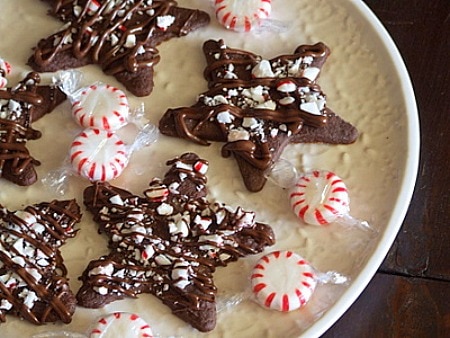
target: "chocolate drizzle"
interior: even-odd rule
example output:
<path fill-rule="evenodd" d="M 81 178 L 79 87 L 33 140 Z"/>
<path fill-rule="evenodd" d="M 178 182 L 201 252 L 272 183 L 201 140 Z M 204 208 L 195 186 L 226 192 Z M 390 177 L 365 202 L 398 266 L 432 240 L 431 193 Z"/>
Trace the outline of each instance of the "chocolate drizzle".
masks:
<path fill-rule="evenodd" d="M 84 195 L 84 202 L 88 210 L 92 212 L 101 232 L 105 232 L 109 238 L 110 254 L 90 263 L 81 278 L 83 284 L 76 297 L 80 305 L 88 307 L 100 307 L 110 302 L 127 297 L 135 297 L 141 293 L 150 293 L 155 295 L 178 316 L 199 330 L 208 331 L 215 327 L 215 297 L 217 290 L 212 278 L 216 266 L 223 266 L 244 256 L 261 252 L 265 247 L 274 243 L 274 234 L 269 226 L 254 222 L 255 215 L 240 208 L 234 210 L 220 203 L 211 203 L 206 200 L 207 191 L 205 185 L 208 162 L 191 153 L 187 153 L 166 163 L 170 166 L 163 180 L 154 179 L 142 197 L 104 183 L 98 183 L 86 189 Z"/>
<path fill-rule="evenodd" d="M 220 86 L 227 83 L 234 82 L 236 78 L 242 81 L 250 81 L 256 79 L 249 70 L 251 70 L 263 61 L 262 57 L 248 51 L 227 47 L 223 40 L 216 41 L 212 40 L 207 40 L 204 45 L 203 48 L 208 65 L 205 67 L 204 76 L 208 83 L 209 88 Z M 281 55 L 266 61 L 276 69 L 273 75 L 265 77 L 259 77 L 260 80 L 270 82 L 275 78 L 304 78 L 304 70 L 309 67 L 313 67 L 321 69 L 330 53 L 329 47 L 320 42 L 313 45 L 301 45 L 297 47 L 293 54 Z M 233 71 L 238 77 L 226 77 L 224 73 L 228 72 L 230 63 L 233 65 Z M 315 79 L 309 79 L 315 82 Z"/>
<path fill-rule="evenodd" d="M 23 211 L 9 212 L 0 205 L 0 321 L 4 322 L 7 314 L 12 314 L 20 317 L 34 324 L 61 321 L 68 324 L 75 310 L 75 297 L 71 291 L 66 276 L 67 272 L 59 249 L 67 239 L 75 236 L 77 231 L 74 227 L 81 217 L 79 207 L 73 199 L 66 201 L 54 201 L 50 203 L 42 203 L 26 207 Z"/>
<path fill-rule="evenodd" d="M 53 7 L 51 13 L 67 24 L 58 32 L 39 42 L 29 62 L 34 69 L 40 71 L 51 71 L 76 67 L 91 63 L 99 64 L 106 74 L 116 76 L 130 91 L 139 96 L 147 95 L 151 92 L 153 67 L 161 58 L 156 47 L 161 42 L 176 36 L 183 36 L 209 22 L 209 16 L 203 12 L 177 7 L 177 2 L 168 0 L 128 0 L 95 2 L 84 0 L 77 1 L 47 0 Z M 135 88 L 138 77 L 147 79 L 146 88 Z"/>
<path fill-rule="evenodd" d="M 31 123 L 50 111 L 65 99 L 65 95 L 56 88 L 49 86 L 39 86 L 40 78 L 37 73 L 31 72 L 15 87 L 4 90 L 0 90 L 0 177 L 3 177 L 19 185 L 29 185 L 34 183 L 37 179 L 34 166 L 41 164 L 31 156 L 26 147 L 26 141 L 41 138 L 41 133 L 31 128 Z"/>
<path fill-rule="evenodd" d="M 281 154 L 285 146 L 297 135 L 301 134 L 304 127 L 315 129 L 327 128 L 328 116 L 335 116 L 326 106 L 326 97 L 316 82 L 322 67 L 330 52 L 327 46 L 322 43 L 298 46 L 293 54 L 279 56 L 265 61 L 261 56 L 241 50 L 227 47 L 223 41 L 208 40 L 204 43 L 203 48 L 207 63 L 203 76 L 208 82 L 209 90 L 199 95 L 197 103 L 190 107 L 185 107 L 168 110 L 159 122 L 160 129 L 163 134 L 184 138 L 206 146 L 209 141 L 225 142 L 222 152 L 223 156 L 228 157 L 232 155 L 237 159 L 247 188 L 251 191 L 260 191 L 264 185 L 266 172 L 270 169 Z"/>

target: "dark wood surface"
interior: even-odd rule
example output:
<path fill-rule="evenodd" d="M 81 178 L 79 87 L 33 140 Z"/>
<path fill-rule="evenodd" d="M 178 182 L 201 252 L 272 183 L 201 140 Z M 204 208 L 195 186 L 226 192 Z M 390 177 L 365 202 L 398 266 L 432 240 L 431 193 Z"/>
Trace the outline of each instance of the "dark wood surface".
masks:
<path fill-rule="evenodd" d="M 335 325 L 323 335 L 324 338 L 339 337 L 450 337 L 450 0 L 365 0 L 365 2 L 379 18 L 391 35 L 404 59 L 412 80 L 418 106 L 421 129 L 421 146 L 419 172 L 413 198 L 401 229 L 387 257 L 375 276 L 361 296 Z"/>

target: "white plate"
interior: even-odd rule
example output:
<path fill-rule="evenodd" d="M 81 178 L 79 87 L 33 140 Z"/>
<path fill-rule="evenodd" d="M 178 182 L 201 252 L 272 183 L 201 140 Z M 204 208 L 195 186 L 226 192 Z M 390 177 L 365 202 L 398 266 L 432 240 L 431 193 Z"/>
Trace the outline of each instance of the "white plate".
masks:
<path fill-rule="evenodd" d="M 202 74 L 205 63 L 200 49 L 204 40 L 223 38 L 230 47 L 244 48 L 269 58 L 280 54 L 291 53 L 300 44 L 322 41 L 331 48 L 332 54 L 325 65 L 319 82 L 328 97 L 328 105 L 342 117 L 357 126 L 362 135 L 355 144 L 347 146 L 309 145 L 293 145 L 288 147 L 283 155 L 303 170 L 314 168 L 332 170 L 344 179 L 350 191 L 352 216 L 368 221 L 379 234 L 375 235 L 356 229 L 345 230 L 336 226 L 321 228 L 302 225 L 290 211 L 285 191 L 269 183 L 259 194 L 248 193 L 243 186 L 233 160 L 220 158 L 220 144 L 205 148 L 176 139 L 161 137 L 157 144 L 135 153 L 125 173 L 113 183 L 138 193 L 142 192 L 151 178 L 163 175 L 165 161 L 185 151 L 194 151 L 210 161 L 209 181 L 210 197 L 232 205 L 256 211 L 258 221 L 272 224 L 278 239 L 275 249 L 291 249 L 304 256 L 321 272 L 336 271 L 350 277 L 350 286 L 320 285 L 305 309 L 287 314 L 266 311 L 247 298 L 249 272 L 257 257 L 252 257 L 217 270 L 215 278 L 219 291 L 218 303 L 222 309 L 219 313 L 217 328 L 207 335 L 213 337 L 259 336 L 270 337 L 318 336 L 327 330 L 348 308 L 364 289 L 383 260 L 403 221 L 414 187 L 418 163 L 419 145 L 418 119 L 412 86 L 403 61 L 392 40 L 377 19 L 361 1 L 339 0 L 335 1 L 273 0 L 273 19 L 287 26 L 285 31 L 240 34 L 224 30 L 213 17 L 210 27 L 180 39 L 174 39 L 160 46 L 162 61 L 156 66 L 155 89 L 149 98 L 130 98 L 133 107 L 144 101 L 149 120 L 155 124 L 167 108 L 192 105 L 197 94 L 207 89 Z M 29 70 L 25 64 L 35 43 L 61 26 L 59 22 L 46 15 L 47 5 L 35 0 L 3 0 L 0 15 L 0 30 L 2 37 L 0 56 L 12 63 L 14 71 L 10 78 L 12 84 Z M 95 311 L 78 308 L 70 325 L 33 326 L 10 316 L 1 327 L 2 337 L 14 337 L 18 331 L 27 336 L 49 331 L 67 331 L 86 333 L 95 317 L 115 310 L 136 311 L 152 325 L 155 334 L 162 336 L 203 336 L 175 317 L 154 296 L 142 295 L 136 300 L 125 300 Z M 64 104 L 33 126 L 44 133 L 40 140 L 27 143 L 31 153 L 44 164 L 37 171 L 41 178 L 49 171 L 62 167 L 71 141 L 79 129 L 68 115 L 68 104 Z M 69 273 L 72 288 L 76 291 L 79 286 L 78 278 L 89 260 L 107 252 L 105 239 L 98 235 L 89 214 L 85 213 L 78 237 L 66 244 L 62 250 Z M 60 197 L 40 182 L 29 188 L 20 188 L 1 181 L 0 203 L 13 210 L 27 204 Z M 96 66 L 82 68 L 86 84 L 99 80 L 121 87 L 115 80 L 102 74 Z M 76 197 L 81 205 L 81 191 L 88 184 L 80 178 L 70 177 L 70 187 L 64 198 Z M 182 6 L 202 9 L 212 13 L 211 3 L 204 0 L 179 1 Z M 231 303 L 236 295 L 245 297 L 237 304 Z"/>

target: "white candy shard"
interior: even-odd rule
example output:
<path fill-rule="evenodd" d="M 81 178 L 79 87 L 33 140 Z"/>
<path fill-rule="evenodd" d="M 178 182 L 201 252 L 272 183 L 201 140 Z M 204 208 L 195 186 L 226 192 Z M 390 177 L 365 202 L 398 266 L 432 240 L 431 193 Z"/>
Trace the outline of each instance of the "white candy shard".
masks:
<path fill-rule="evenodd" d="M 113 204 L 120 205 L 124 205 L 124 201 L 122 199 L 119 195 L 115 195 L 111 197 L 110 196 L 109 201 Z"/>
<path fill-rule="evenodd" d="M 175 17 L 170 15 L 164 15 L 166 16 L 161 16 L 157 17 L 157 27 L 165 31 L 166 30 L 175 22 Z"/>
<path fill-rule="evenodd" d="M 133 34 L 129 34 L 128 36 L 127 34 L 126 40 L 124 46 L 126 48 L 132 48 L 136 46 L 136 36 Z"/>
<path fill-rule="evenodd" d="M 16 211 L 14 214 L 23 221 L 29 226 L 30 226 L 37 222 L 35 215 L 25 211 Z"/>
<path fill-rule="evenodd" d="M 175 281 L 174 285 L 181 289 L 183 289 L 188 285 L 190 284 L 189 277 L 191 273 L 191 269 L 190 264 L 186 261 L 182 261 L 180 262 L 176 262 L 171 273 L 171 277 L 173 281 Z"/>
<path fill-rule="evenodd" d="M 295 102 L 295 98 L 290 96 L 286 96 L 279 100 L 279 104 L 282 105 L 287 105 L 291 104 Z"/>
<path fill-rule="evenodd" d="M 229 142 L 233 142 L 243 140 L 248 140 L 250 139 L 250 135 L 248 131 L 242 128 L 237 128 L 239 129 L 234 129 L 230 130 L 227 137 L 227 141 Z"/>
<path fill-rule="evenodd" d="M 108 264 L 103 266 L 101 265 L 90 270 L 89 274 L 92 275 L 103 275 L 110 276 L 113 274 L 114 270 L 114 266 L 112 264 Z"/>
<path fill-rule="evenodd" d="M 219 123 L 226 124 L 230 124 L 234 121 L 234 117 L 230 112 L 226 111 L 218 113 L 216 118 Z"/>
<path fill-rule="evenodd" d="M 261 60 L 258 64 L 253 67 L 252 72 L 252 76 L 255 78 L 264 78 L 266 77 L 271 78 L 275 77 L 275 75 L 272 70 L 270 63 L 268 60 Z"/>
<path fill-rule="evenodd" d="M 315 81 L 317 78 L 320 72 L 320 69 L 316 67 L 306 67 L 303 71 L 302 76 L 312 81 Z"/>
<path fill-rule="evenodd" d="M 171 215 L 173 211 L 173 207 L 169 204 L 165 203 L 161 203 L 157 208 L 157 213 L 160 215 Z"/>
<path fill-rule="evenodd" d="M 141 258 L 144 260 L 148 260 L 154 256 L 155 250 L 154 251 L 153 245 L 147 245 L 143 251 L 142 250 Z"/>
<path fill-rule="evenodd" d="M 286 80 L 278 83 L 277 88 L 278 91 L 286 93 L 293 92 L 297 89 L 297 85 L 293 81 L 287 80 Z"/>

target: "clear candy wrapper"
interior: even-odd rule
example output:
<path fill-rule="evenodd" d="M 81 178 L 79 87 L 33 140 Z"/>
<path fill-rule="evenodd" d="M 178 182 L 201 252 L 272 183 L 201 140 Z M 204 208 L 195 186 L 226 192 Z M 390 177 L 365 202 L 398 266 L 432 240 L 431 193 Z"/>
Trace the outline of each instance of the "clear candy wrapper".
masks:
<path fill-rule="evenodd" d="M 100 317 L 94 322 L 87 335 L 85 334 L 66 331 L 51 331 L 35 335 L 31 338 L 106 338 L 110 337 L 133 338 L 153 337 L 153 333 L 149 324 L 143 320 L 140 316 L 134 313 L 122 312 L 114 312 L 101 317 Z"/>
<path fill-rule="evenodd" d="M 272 11 L 272 0 L 211 0 L 215 15 L 219 23 L 227 29 L 240 33 L 253 31 L 251 32 L 260 33 L 266 31 L 276 32 L 279 33 L 287 30 L 288 26 L 286 23 L 276 20 L 270 18 Z"/>
<path fill-rule="evenodd" d="M 80 71 L 71 71 L 59 72 L 54 81 L 68 96 L 72 104 L 72 114 L 76 122 L 84 129 L 74 139 L 68 151 L 68 155 L 63 166 L 59 169 L 50 172 L 42 181 L 60 194 L 64 194 L 67 187 L 69 177 L 75 174 L 83 177 L 92 182 L 97 181 L 109 181 L 118 177 L 127 166 L 132 153 L 155 142 L 159 134 L 157 127 L 152 124 L 143 122 L 144 110 L 143 104 L 139 105 L 134 111 L 130 112 L 127 98 L 123 92 L 111 86 L 101 83 L 95 83 L 89 86 L 79 88 L 82 75 Z"/>
<path fill-rule="evenodd" d="M 33 335 L 31 338 L 88 338 L 88 336 L 87 335 L 73 332 L 65 331 L 53 331 L 51 332 L 46 332 Z"/>
<path fill-rule="evenodd" d="M 88 128 L 81 132 L 74 140 L 69 150 L 69 154 L 61 168 L 51 171 L 42 179 L 43 183 L 63 196 L 67 188 L 70 176 L 75 175 L 81 176 L 92 182 L 97 181 L 109 181 L 119 177 L 128 164 L 132 153 L 155 142 L 159 134 L 156 126 L 149 124 L 145 124 L 138 132 L 132 143 L 126 144 L 120 136 L 120 131 L 116 133 L 111 132 L 94 128 Z"/>
<path fill-rule="evenodd" d="M 315 290 L 322 285 L 328 284 L 339 285 L 346 285 L 350 282 L 349 278 L 335 271 L 320 272 L 311 265 L 308 261 L 298 254 L 292 251 L 286 250 L 280 251 L 273 251 L 261 257 L 254 265 L 249 277 L 249 286 L 244 292 L 227 297 L 226 295 L 218 299 L 218 311 L 229 309 L 246 300 L 252 300 L 264 308 L 271 310 L 282 312 L 288 312 L 298 310 L 305 306 L 314 295 Z"/>
<path fill-rule="evenodd" d="M 83 128 L 96 128 L 111 131 L 117 131 L 129 123 L 140 124 L 144 114 L 144 108 L 142 104 L 131 111 L 127 96 L 122 90 L 104 83 L 96 82 L 88 86 L 82 87 L 81 83 L 83 75 L 82 72 L 75 70 L 60 71 L 53 79 L 53 83 L 59 87 L 68 97 L 72 105 L 72 115 L 75 121 Z"/>
<path fill-rule="evenodd" d="M 290 205 L 293 211 L 301 220 L 307 224 L 319 226 L 324 226 L 332 224 L 338 224 L 345 227 L 351 227 L 374 232 L 375 230 L 369 225 L 367 221 L 360 220 L 350 215 L 350 200 L 348 190 L 343 180 L 333 172 L 326 170 L 313 170 L 303 173 L 299 173 L 293 165 L 287 161 L 280 159 L 270 170 L 267 174 L 268 179 L 284 189 L 288 189 L 288 196 Z"/>
<path fill-rule="evenodd" d="M 138 338 L 153 337 L 153 333 L 150 325 L 146 322 L 138 315 L 134 313 L 122 312 L 114 312 L 98 319 L 90 331 L 90 335 L 89 338 L 106 338 L 110 337 L 133 338 Z"/>
<path fill-rule="evenodd" d="M 228 310 L 247 300 L 253 300 L 264 308 L 281 312 L 302 311 L 302 314 L 313 321 L 319 317 L 332 305 L 332 300 L 325 295 L 331 289 L 346 289 L 350 282 L 349 277 L 337 271 L 320 271 L 313 266 L 305 259 L 293 251 L 285 250 L 271 252 L 259 259 L 255 264 L 250 274 L 250 287 L 240 293 L 229 295 L 218 295 L 218 311 Z M 270 170 L 267 175 L 268 179 L 289 192 L 289 201 L 293 210 L 298 217 L 308 224 L 319 226 L 335 224 L 350 229 L 358 229 L 376 234 L 366 221 L 362 221 L 350 215 L 350 202 L 347 189 L 342 179 L 332 172 L 323 170 L 313 170 L 306 173 L 301 173 L 288 161 L 280 159 Z M 305 307 L 318 291 L 319 295 L 318 300 Z"/>

